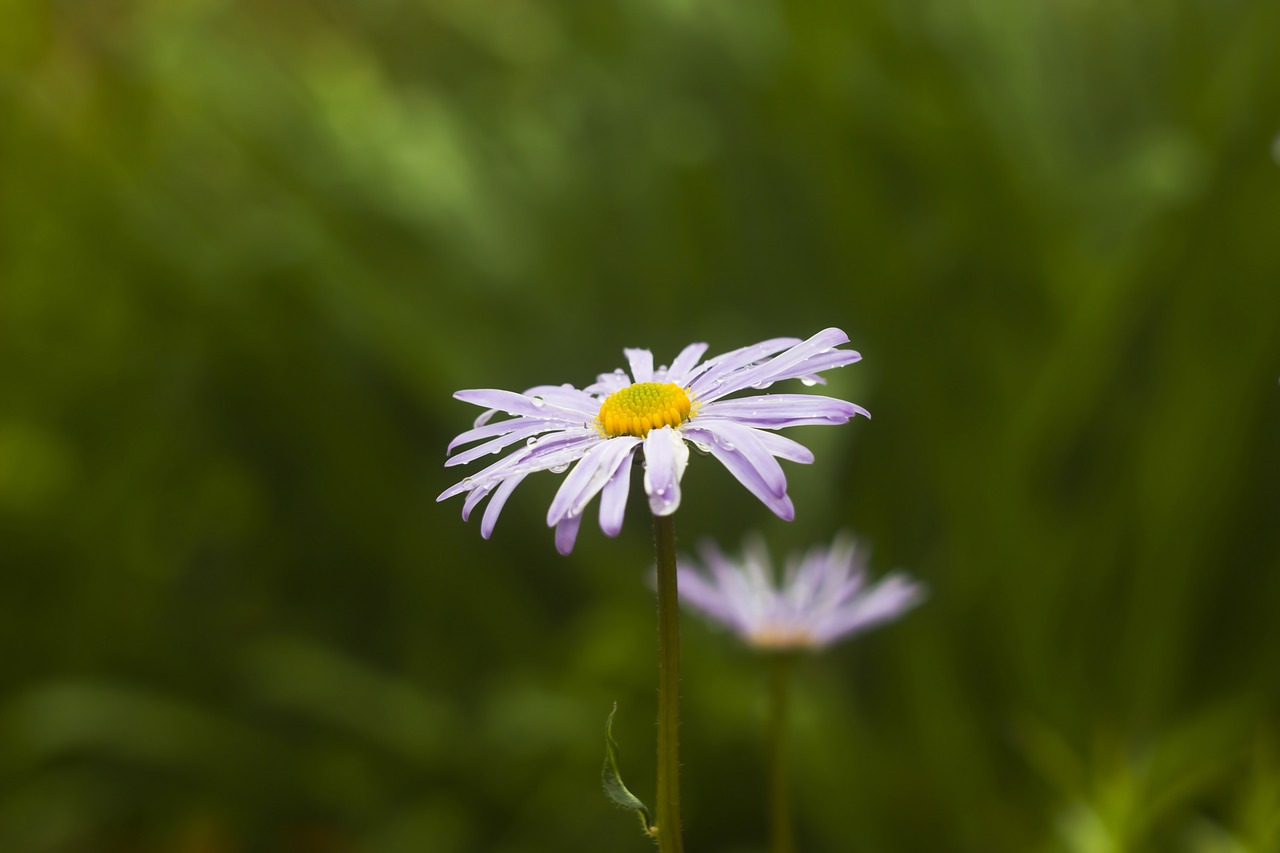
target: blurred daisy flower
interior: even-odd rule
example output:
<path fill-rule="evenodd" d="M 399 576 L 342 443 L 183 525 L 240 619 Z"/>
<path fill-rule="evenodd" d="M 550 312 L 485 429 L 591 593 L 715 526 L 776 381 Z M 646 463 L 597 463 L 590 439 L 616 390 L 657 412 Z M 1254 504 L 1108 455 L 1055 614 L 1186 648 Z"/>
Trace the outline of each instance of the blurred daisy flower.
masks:
<path fill-rule="evenodd" d="M 704 543 L 700 550 L 706 573 L 683 560 L 678 567 L 678 582 L 682 600 L 714 621 L 723 624 L 755 648 L 774 651 L 820 649 L 836 641 L 898 618 L 924 600 L 925 587 L 897 571 L 872 584 L 866 570 L 866 553 L 848 536 L 840 535 L 829 548 L 817 546 L 804 555 L 791 555 L 778 586 L 767 550 L 759 537 L 748 538 L 740 562 L 725 556 L 713 543 Z"/>
<path fill-rule="evenodd" d="M 471 429 L 454 438 L 447 449 L 482 442 L 448 459 L 446 466 L 462 465 L 516 446 L 505 457 L 443 491 L 437 501 L 463 494 L 465 520 L 486 497 L 492 496 L 481 520 L 481 536 L 489 538 L 506 499 L 524 478 L 537 471 L 565 472 L 573 464 L 548 509 L 547 524 L 555 528 L 556 547 L 564 555 L 572 550 L 586 505 L 600 493 L 600 526 L 608 536 L 620 532 L 631 479 L 631 463 L 638 451 L 644 456 L 643 484 L 653 513 L 661 517 L 675 512 L 681 501 L 680 482 L 689 458 L 688 442 L 719 460 L 744 486 L 778 516 L 789 521 L 795 514 L 779 459 L 811 463 L 814 455 L 801 444 L 772 432 L 787 427 L 814 424 L 842 424 L 867 410 L 843 400 L 812 394 L 768 394 L 725 398 L 743 391 L 764 389 L 781 380 L 799 379 L 808 386 L 823 383 L 820 372 L 859 361 L 857 351 L 837 349 L 849 339 L 842 330 L 830 328 L 808 339 L 776 338 L 701 361 L 708 344 L 690 343 L 670 365 L 655 368 L 650 350 L 624 349 L 631 371 L 614 370 L 582 390 L 567 384 L 538 386 L 521 393 L 502 390 L 463 390 L 453 396 L 486 409 Z M 512 417 L 490 422 L 500 411 Z"/>

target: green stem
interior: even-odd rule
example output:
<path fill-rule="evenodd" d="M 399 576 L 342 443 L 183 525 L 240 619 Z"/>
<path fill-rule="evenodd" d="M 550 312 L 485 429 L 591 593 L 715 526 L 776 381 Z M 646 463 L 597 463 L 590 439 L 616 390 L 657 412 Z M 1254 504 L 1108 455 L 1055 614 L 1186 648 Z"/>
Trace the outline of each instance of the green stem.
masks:
<path fill-rule="evenodd" d="M 796 848 L 787 782 L 786 743 L 789 713 L 790 679 L 794 658 L 784 653 L 772 655 L 770 660 L 769 711 L 768 725 L 770 790 L 769 799 L 773 853 L 795 853 Z"/>
<path fill-rule="evenodd" d="M 657 559 L 657 581 L 659 648 L 658 739 L 656 822 L 659 853 L 683 853 L 679 788 L 679 615 L 674 526 L 673 517 L 654 515 L 653 520 L 654 536 Z"/>

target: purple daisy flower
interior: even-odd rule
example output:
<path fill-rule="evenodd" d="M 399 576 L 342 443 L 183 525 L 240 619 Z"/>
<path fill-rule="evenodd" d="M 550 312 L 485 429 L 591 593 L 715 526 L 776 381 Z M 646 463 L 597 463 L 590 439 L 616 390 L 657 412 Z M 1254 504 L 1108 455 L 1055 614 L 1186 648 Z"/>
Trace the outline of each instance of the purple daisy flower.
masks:
<path fill-rule="evenodd" d="M 804 341 L 796 338 L 776 338 L 701 361 L 706 343 L 689 344 L 669 366 L 655 367 L 650 350 L 626 349 L 631 374 L 618 369 L 582 390 L 569 385 L 532 387 L 522 394 L 503 390 L 463 390 L 455 398 L 487 408 L 471 429 L 454 438 L 447 451 L 478 441 L 484 442 L 449 458 L 445 466 L 461 465 L 517 445 L 507 456 L 445 490 L 437 501 L 465 493 L 462 516 L 466 520 L 482 500 L 492 495 L 481 522 L 481 536 L 488 538 L 510 493 L 530 473 L 546 470 L 561 474 L 573 464 L 548 509 L 547 524 L 556 528 L 556 548 L 563 554 L 571 553 L 586 505 L 600 493 L 600 526 L 607 535 L 616 536 L 622 527 L 633 456 L 643 448 L 644 488 L 654 515 L 670 515 L 681 501 L 680 481 L 689 457 L 687 442 L 718 459 L 744 486 L 778 516 L 789 521 L 795 514 L 779 459 L 810 464 L 814 455 L 801 444 L 771 432 L 788 426 L 843 423 L 867 410 L 846 401 L 813 394 L 769 394 L 723 399 L 740 391 L 765 389 L 777 381 L 797 378 L 809 386 L 822 383 L 819 372 L 859 361 L 857 351 L 836 349 L 849 340 L 843 331 L 831 327 Z M 513 417 L 490 423 L 499 411 Z"/>
<path fill-rule="evenodd" d="M 716 622 L 725 625 L 753 647 L 772 650 L 820 649 L 838 640 L 898 618 L 923 600 L 926 588 L 898 571 L 870 584 L 866 569 L 866 552 L 847 536 L 837 536 L 830 548 L 816 547 L 804 556 L 790 556 L 780 585 L 776 585 L 768 551 L 758 536 L 747 540 L 740 563 L 728 558 L 710 541 L 700 548 L 707 574 L 682 561 L 677 572 L 682 600 Z"/>

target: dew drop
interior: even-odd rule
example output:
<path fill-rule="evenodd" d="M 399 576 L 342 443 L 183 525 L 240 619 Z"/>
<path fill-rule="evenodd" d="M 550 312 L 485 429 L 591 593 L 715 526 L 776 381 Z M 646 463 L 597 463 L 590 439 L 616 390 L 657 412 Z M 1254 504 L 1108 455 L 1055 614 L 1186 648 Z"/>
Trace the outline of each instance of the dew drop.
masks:
<path fill-rule="evenodd" d="M 702 454 L 706 454 L 710 452 L 710 447 L 708 444 L 694 440 L 690 440 L 696 450 Z"/>
<path fill-rule="evenodd" d="M 565 472 L 569 467 L 569 463 L 564 463 L 562 464 L 554 465 L 549 468 L 550 472 L 557 474 Z"/>
<path fill-rule="evenodd" d="M 536 446 L 539 442 L 540 438 L 539 436 L 534 436 L 529 438 L 526 443 L 528 447 L 532 447 Z"/>
<path fill-rule="evenodd" d="M 813 387 L 819 384 L 817 380 L 811 377 L 802 377 L 801 380 L 802 385 L 809 387 Z"/>
<path fill-rule="evenodd" d="M 531 399 L 532 404 L 536 407 L 541 407 L 545 405 L 545 400 L 540 396 L 535 395 Z"/>

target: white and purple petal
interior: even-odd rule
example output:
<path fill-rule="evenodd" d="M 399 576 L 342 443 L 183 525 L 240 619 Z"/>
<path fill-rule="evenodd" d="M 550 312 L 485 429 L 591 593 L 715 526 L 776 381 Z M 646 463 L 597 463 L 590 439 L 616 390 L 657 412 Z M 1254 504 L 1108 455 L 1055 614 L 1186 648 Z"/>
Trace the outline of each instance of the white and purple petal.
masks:
<path fill-rule="evenodd" d="M 577 537 L 582 518 L 581 514 L 575 515 L 566 515 L 555 525 L 555 539 L 556 547 L 559 553 L 566 556 L 571 553 Z"/>
<path fill-rule="evenodd" d="M 497 389 L 470 389 L 456 392 L 453 396 L 459 400 L 517 416 L 529 416 L 571 424 L 579 424 L 583 422 L 582 412 L 572 408 L 566 408 L 537 396 L 528 396 L 519 393 Z"/>
<path fill-rule="evenodd" d="M 482 518 L 480 532 L 483 539 L 489 539 L 495 526 L 500 513 L 508 498 L 514 489 L 528 475 L 520 474 L 505 478 L 495 490 Z"/>
<path fill-rule="evenodd" d="M 524 423 L 519 428 L 513 429 L 498 437 L 462 452 L 446 460 L 445 466 L 450 467 L 467 463 L 484 456 L 498 453 L 504 448 L 520 441 L 528 439 L 555 428 L 538 419 L 528 418 L 513 419 Z M 503 423 L 513 423 L 513 421 L 504 421 Z"/>
<path fill-rule="evenodd" d="M 635 383 L 646 383 L 653 381 L 653 356 L 651 351 L 646 349 L 633 349 L 629 348 L 624 350 L 630 366 L 632 378 Z"/>
<path fill-rule="evenodd" d="M 710 453 L 722 463 L 736 479 L 780 518 L 789 521 L 794 519 L 794 507 L 790 499 L 785 493 L 777 494 L 754 464 L 752 464 L 736 446 L 726 448 L 712 433 L 687 427 L 684 433 L 693 440 L 705 445 Z"/>
<path fill-rule="evenodd" d="M 726 394 L 746 388 L 814 374 L 822 370 L 858 361 L 861 357 L 857 352 L 849 350 L 835 350 L 838 345 L 849 342 L 847 336 L 841 329 L 829 328 L 797 344 L 768 360 L 738 372 L 724 387 Z"/>
<path fill-rule="evenodd" d="M 756 469 L 765 484 L 773 495 L 780 497 L 786 494 L 787 486 L 785 475 L 777 461 L 758 438 L 759 432 L 731 420 L 721 418 L 699 417 L 697 431 L 700 435 L 710 435 L 714 443 L 726 450 L 737 450 L 750 465 Z"/>
<path fill-rule="evenodd" d="M 644 485 L 652 514 L 660 516 L 670 515 L 678 509 L 681 499 L 680 482 L 689 458 L 689 451 L 679 432 L 666 425 L 660 429 L 651 429 L 644 439 L 645 466 Z"/>
<path fill-rule="evenodd" d="M 721 417 L 733 420 L 741 424 L 766 429 L 778 429 L 802 425 L 830 425 L 843 424 L 856 415 L 871 416 L 866 410 L 850 402 L 820 395 L 794 394 L 771 394 L 705 403 L 699 410 L 698 417 Z"/>
<path fill-rule="evenodd" d="M 623 524 L 626 504 L 630 489 L 632 461 L 635 453 L 634 445 L 618 461 L 614 470 L 610 475 L 601 492 L 600 525 L 603 532 L 608 536 L 613 537 L 619 534 Z"/>
<path fill-rule="evenodd" d="M 735 372 L 748 367 L 775 353 L 784 350 L 798 342 L 796 338 L 776 338 L 730 352 L 706 361 L 698 368 L 691 371 L 689 386 L 697 398 L 708 402 L 730 393 L 726 388 L 732 387 L 732 377 Z"/>
<path fill-rule="evenodd" d="M 566 515 L 581 513 L 589 502 L 601 491 L 617 469 L 621 459 L 630 457 L 642 439 L 631 436 L 621 436 L 602 441 L 589 449 L 565 478 L 552 502 L 547 515 L 547 525 L 554 526 Z"/>

